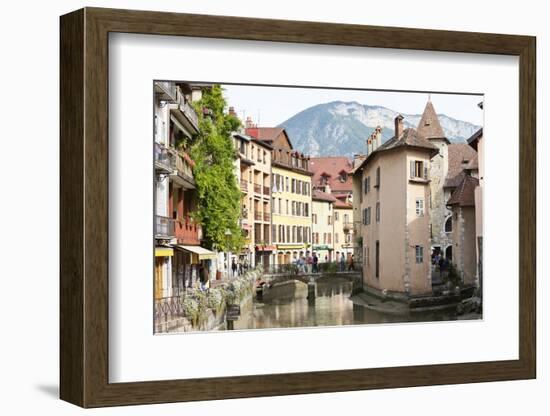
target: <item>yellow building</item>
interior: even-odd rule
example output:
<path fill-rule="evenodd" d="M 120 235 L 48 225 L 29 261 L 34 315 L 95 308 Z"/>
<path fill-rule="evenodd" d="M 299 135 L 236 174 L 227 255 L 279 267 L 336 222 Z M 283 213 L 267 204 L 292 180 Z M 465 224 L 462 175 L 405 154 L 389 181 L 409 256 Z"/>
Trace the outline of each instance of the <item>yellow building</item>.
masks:
<path fill-rule="evenodd" d="M 314 189 L 312 197 L 313 201 L 312 218 L 312 248 L 314 253 L 316 253 L 320 263 L 327 262 L 331 262 L 335 260 L 334 245 L 334 209 L 333 207 L 337 200 L 333 195 Z"/>
<path fill-rule="evenodd" d="M 308 158 L 293 149 L 287 133 L 283 128 L 263 128 L 252 126 L 248 119 L 246 133 L 272 147 L 271 170 L 271 207 L 272 241 L 274 248 L 272 264 L 288 264 L 301 257 L 305 257 L 311 254 L 311 213 L 312 209 L 311 184 L 312 173 L 308 169 Z"/>

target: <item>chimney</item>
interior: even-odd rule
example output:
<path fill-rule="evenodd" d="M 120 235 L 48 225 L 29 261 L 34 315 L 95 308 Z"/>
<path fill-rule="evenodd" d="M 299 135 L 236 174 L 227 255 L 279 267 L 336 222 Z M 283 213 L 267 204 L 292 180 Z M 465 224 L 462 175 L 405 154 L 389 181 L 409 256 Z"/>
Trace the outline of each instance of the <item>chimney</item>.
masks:
<path fill-rule="evenodd" d="M 233 106 L 230 106 L 228 110 L 228 113 L 230 116 L 237 117 L 237 115 Z"/>
<path fill-rule="evenodd" d="M 398 115 L 397 115 L 394 121 L 395 123 L 395 137 L 398 138 L 400 137 L 403 132 L 403 121 L 404 117 L 400 114 Z"/>
<path fill-rule="evenodd" d="M 372 141 L 370 136 L 367 140 L 367 155 L 371 155 L 369 154 L 372 153 Z"/>
<path fill-rule="evenodd" d="M 247 116 L 245 123 L 245 127 L 247 128 L 251 128 L 255 127 L 253 123 L 252 118 L 249 116 Z"/>

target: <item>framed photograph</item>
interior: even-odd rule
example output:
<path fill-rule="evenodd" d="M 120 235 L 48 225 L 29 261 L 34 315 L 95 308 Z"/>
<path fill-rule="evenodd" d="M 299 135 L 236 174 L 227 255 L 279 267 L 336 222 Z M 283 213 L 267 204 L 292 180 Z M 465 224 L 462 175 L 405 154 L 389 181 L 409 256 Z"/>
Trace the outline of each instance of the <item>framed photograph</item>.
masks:
<path fill-rule="evenodd" d="M 61 17 L 61 191 L 60 398 L 83 407 L 93 407 L 524 379 L 536 378 L 536 269 L 535 37 L 91 8 L 82 9 Z"/>

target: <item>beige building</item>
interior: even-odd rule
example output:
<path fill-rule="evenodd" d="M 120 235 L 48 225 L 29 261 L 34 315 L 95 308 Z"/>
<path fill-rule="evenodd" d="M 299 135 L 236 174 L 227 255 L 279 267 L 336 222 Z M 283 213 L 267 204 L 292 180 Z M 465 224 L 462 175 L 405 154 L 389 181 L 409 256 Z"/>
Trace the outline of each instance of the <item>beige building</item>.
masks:
<path fill-rule="evenodd" d="M 452 210 L 453 219 L 454 225 L 452 235 L 454 246 L 454 255 L 452 263 L 454 264 L 464 285 L 467 286 L 476 286 L 476 218 L 475 191 L 479 184 L 479 180 L 471 175 L 470 169 L 466 169 L 462 180 L 453 193 L 447 204 Z"/>
<path fill-rule="evenodd" d="M 353 205 L 349 196 L 346 198 L 338 198 L 334 204 L 334 246 L 335 260 L 340 260 L 342 254 L 344 254 L 344 258 L 348 261 L 350 256 L 354 254 L 354 247 L 357 243 L 354 239 L 353 207 Z"/>
<path fill-rule="evenodd" d="M 311 209 L 312 205 L 311 186 L 311 173 L 308 168 L 309 158 L 294 150 L 287 132 L 282 128 L 270 128 L 253 126 L 250 121 L 247 121 L 246 133 L 272 148 L 271 170 L 272 180 L 272 221 L 273 247 L 272 264 L 288 264 L 303 256 L 307 256 L 311 251 Z"/>
<path fill-rule="evenodd" d="M 270 255 L 272 250 L 270 233 L 271 223 L 270 185 L 271 181 L 271 150 L 270 146 L 250 136 L 240 133 L 234 133 L 233 137 L 235 149 L 238 156 L 235 163 L 235 169 L 242 195 L 241 204 L 241 217 L 240 222 L 245 238 L 245 245 L 239 255 L 239 259 L 252 266 L 261 262 L 266 267 L 270 261 Z"/>
<path fill-rule="evenodd" d="M 333 195 L 314 189 L 312 197 L 312 249 L 319 259 L 319 263 L 334 261 L 334 210 L 333 205 L 337 200 Z"/>
<path fill-rule="evenodd" d="M 380 292 L 399 296 L 431 294 L 430 221 L 430 212 L 427 205 L 430 195 L 430 179 L 428 174 L 431 159 L 438 153 L 438 147 L 418 135 L 417 130 L 410 128 L 404 130 L 402 115 L 395 118 L 395 135 L 381 146 L 381 133 L 377 133 L 369 146 L 369 151 L 365 159 L 355 170 L 354 174 L 361 178 L 361 188 L 360 205 L 362 221 L 363 267 L 363 277 L 366 289 L 376 293 Z"/>
<path fill-rule="evenodd" d="M 484 147 L 483 130 L 481 127 L 473 136 L 468 139 L 468 143 L 477 153 L 476 164 L 470 167 L 473 169 L 472 175 L 477 176 L 479 183 L 475 190 L 475 206 L 476 228 L 476 254 L 477 274 L 476 281 L 478 286 L 481 286 L 482 282 L 483 262 L 483 193 L 484 183 Z M 479 107 L 483 107 L 482 102 Z"/>

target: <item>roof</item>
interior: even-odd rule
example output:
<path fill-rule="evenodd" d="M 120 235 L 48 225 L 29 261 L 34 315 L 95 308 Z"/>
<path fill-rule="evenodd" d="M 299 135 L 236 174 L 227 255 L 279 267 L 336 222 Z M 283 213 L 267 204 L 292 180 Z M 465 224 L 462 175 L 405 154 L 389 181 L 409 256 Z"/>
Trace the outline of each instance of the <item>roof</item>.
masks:
<path fill-rule="evenodd" d="M 446 139 L 445 134 L 440 124 L 439 119 L 436 113 L 432 102 L 428 100 L 417 129 L 419 135 L 426 139 Z"/>
<path fill-rule="evenodd" d="M 323 174 L 327 175 L 327 181 L 331 191 L 347 191 L 351 192 L 353 188 L 352 178 L 350 174 L 353 167 L 352 163 L 346 156 L 332 156 L 330 157 L 312 157 L 309 162 L 309 170 L 314 173 L 312 180 L 313 186 L 321 184 L 320 179 Z M 341 172 L 345 172 L 347 177 L 345 181 L 341 182 Z"/>
<path fill-rule="evenodd" d="M 467 140 L 468 145 L 475 149 L 477 152 L 477 146 L 480 138 L 481 139 L 483 135 L 483 128 L 481 128 L 478 130 L 469 138 Z"/>
<path fill-rule="evenodd" d="M 444 185 L 446 187 L 456 187 L 461 181 L 464 174 L 463 169 L 468 166 L 463 165 L 463 161 L 468 161 L 468 163 L 477 157 L 477 152 L 466 143 L 454 143 L 449 145 L 448 146 L 448 173 Z"/>
<path fill-rule="evenodd" d="M 375 155 L 377 155 L 384 151 L 409 147 L 427 150 L 430 152 L 430 157 L 432 157 L 439 152 L 439 148 L 431 143 L 429 141 L 418 135 L 417 131 L 413 128 L 406 128 L 398 138 L 393 137 L 366 156 L 364 160 L 358 167 L 353 169 L 352 174 L 362 169 L 363 166 Z"/>
<path fill-rule="evenodd" d="M 377 148 L 372 154 L 374 153 L 401 147 L 408 147 L 406 146 L 421 148 L 426 149 L 431 151 L 432 156 L 438 153 L 439 151 L 438 147 L 434 145 L 424 138 L 418 134 L 418 132 L 413 128 L 406 128 L 403 132 L 398 138 L 393 137 L 385 143 Z"/>
<path fill-rule="evenodd" d="M 453 206 L 475 206 L 475 189 L 479 184 L 479 180 L 471 176 L 472 175 L 465 174 L 455 190 L 453 192 L 447 204 Z"/>
<path fill-rule="evenodd" d="M 352 203 L 343 201 L 340 199 L 336 199 L 336 200 L 334 203 L 334 208 L 341 209 L 352 209 L 353 207 Z"/>
<path fill-rule="evenodd" d="M 329 202 L 336 202 L 337 200 L 335 197 L 328 193 L 323 192 L 319 190 L 314 189 L 312 195 L 312 199 L 315 200 Z"/>
<path fill-rule="evenodd" d="M 259 140 L 269 142 L 273 142 L 280 134 L 284 132 L 284 128 L 280 127 L 250 127 L 245 130 L 247 134 L 256 138 Z M 293 144 L 290 143 L 291 149 Z"/>

